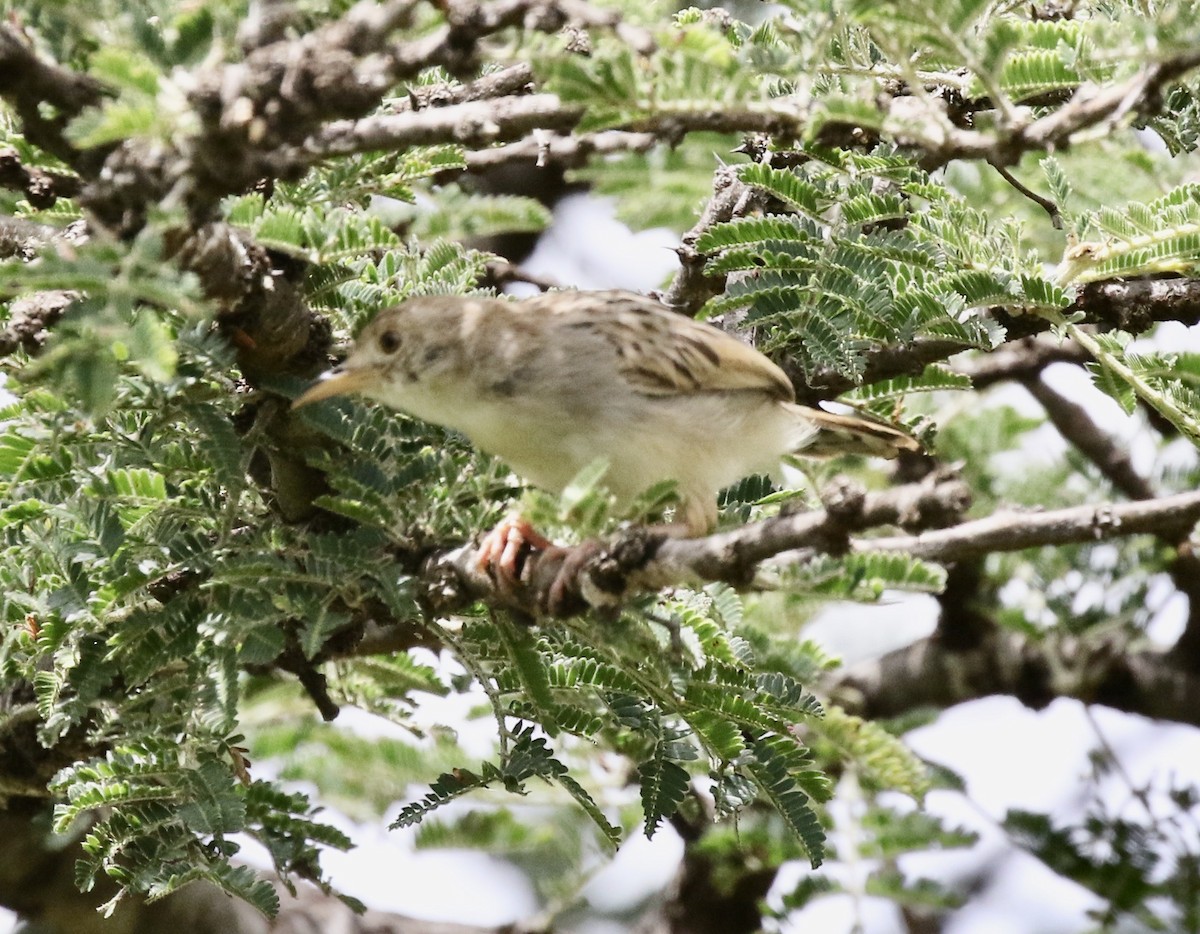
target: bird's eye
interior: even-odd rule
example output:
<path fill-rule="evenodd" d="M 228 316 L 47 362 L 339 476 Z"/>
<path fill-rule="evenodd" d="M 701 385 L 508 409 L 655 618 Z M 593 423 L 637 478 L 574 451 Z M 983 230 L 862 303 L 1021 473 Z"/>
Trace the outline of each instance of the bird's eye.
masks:
<path fill-rule="evenodd" d="M 394 331 L 385 331 L 379 336 L 378 343 L 380 350 L 386 354 L 391 354 L 399 349 L 401 342 L 400 338 Z"/>

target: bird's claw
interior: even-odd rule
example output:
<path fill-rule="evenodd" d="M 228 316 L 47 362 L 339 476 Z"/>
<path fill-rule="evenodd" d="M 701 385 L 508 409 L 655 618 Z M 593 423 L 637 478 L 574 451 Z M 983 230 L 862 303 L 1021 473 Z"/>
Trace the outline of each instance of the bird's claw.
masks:
<path fill-rule="evenodd" d="M 600 543 L 592 542 L 569 548 L 558 546 L 537 532 L 527 520 L 514 515 L 503 520 L 481 540 L 476 558 L 479 569 L 488 571 L 498 589 L 508 598 L 518 604 L 526 604 L 528 580 L 523 579 L 525 564 L 530 554 L 537 551 L 542 559 L 561 562 L 539 608 L 546 614 L 554 617 L 565 616 L 581 608 L 578 578 L 586 563 L 598 553 Z"/>
<path fill-rule="evenodd" d="M 549 615 L 557 617 L 578 613 L 584 606 L 579 585 L 580 574 L 589 561 L 601 551 L 602 545 L 595 541 L 586 541 L 572 548 L 562 548 L 554 547 L 554 551 L 564 553 L 562 561 L 548 590 L 545 602 L 545 610 Z"/>
<path fill-rule="evenodd" d="M 504 519 L 481 540 L 477 554 L 477 565 L 482 571 L 491 568 L 510 584 L 518 583 L 527 552 L 534 550 L 544 551 L 553 547 L 553 543 L 537 532 L 528 521 L 518 516 L 511 516 Z"/>

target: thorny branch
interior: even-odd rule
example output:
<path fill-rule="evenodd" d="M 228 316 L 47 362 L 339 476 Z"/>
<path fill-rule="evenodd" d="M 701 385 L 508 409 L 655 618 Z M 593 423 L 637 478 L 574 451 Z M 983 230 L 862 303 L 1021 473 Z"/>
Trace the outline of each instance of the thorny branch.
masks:
<path fill-rule="evenodd" d="M 1000 512 L 984 519 L 956 522 L 969 503 L 970 493 L 963 481 L 935 474 L 922 482 L 869 493 L 845 481 L 833 485 L 822 494 L 826 509 L 772 518 L 702 538 L 678 539 L 653 530 L 635 529 L 599 547 L 588 545 L 594 553 L 584 561 L 571 590 L 577 600 L 564 606 L 568 615 L 588 607 L 608 610 L 637 593 L 672 586 L 721 581 L 747 587 L 766 561 L 779 570 L 818 554 L 896 552 L 935 562 L 959 562 L 995 552 L 1013 551 L 1047 545 L 1084 543 L 1137 534 L 1152 534 L 1176 542 L 1200 520 L 1200 493 L 1193 492 L 1129 503 L 1103 503 L 1043 512 Z M 534 617 L 546 614 L 551 588 L 570 552 L 569 548 L 531 554 L 522 572 L 523 589 L 515 595 L 498 586 L 477 564 L 473 545 L 429 558 L 422 573 L 428 605 L 440 613 L 451 612 L 477 599 Z M 884 537 L 856 537 L 854 533 L 888 525 L 925 531 Z"/>

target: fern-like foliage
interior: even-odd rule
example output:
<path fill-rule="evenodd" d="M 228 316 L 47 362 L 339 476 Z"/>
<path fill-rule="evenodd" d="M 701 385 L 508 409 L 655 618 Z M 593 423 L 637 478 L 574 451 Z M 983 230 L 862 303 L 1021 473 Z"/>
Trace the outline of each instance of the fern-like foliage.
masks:
<path fill-rule="evenodd" d="M 837 662 L 795 633 L 806 609 L 826 599 L 878 600 L 896 590 L 939 593 L 944 570 L 902 555 L 861 553 L 808 560 L 775 576 L 783 592 L 748 601 L 724 585 L 645 596 L 617 615 L 534 626 L 473 606 L 451 621 L 431 617 L 413 580 L 428 549 L 469 539 L 522 495 L 513 475 L 453 434 L 356 400 L 283 412 L 299 377 L 250 379 L 211 322 L 223 311 L 175 261 L 189 228 L 186 183 L 146 210 L 128 242 L 92 222 L 86 242 L 50 236 L 79 217 L 88 197 L 44 207 L 6 173 L 0 213 L 37 223 L 32 245 L 3 242 L 0 325 L 14 325 L 16 300 L 60 290 L 74 299 L 36 355 L 15 347 L 0 363 L 11 397 L 0 404 L 0 694 L 3 732 L 35 717 L 40 744 L 73 760 L 28 792 L 54 797 L 59 831 L 86 825 L 77 877 L 85 889 L 101 875 L 153 899 L 201 879 L 272 913 L 275 889 L 232 863 L 240 833 L 262 842 L 282 876 L 320 880 L 319 849 L 348 845 L 304 797 L 252 775 L 251 753 L 285 760 L 284 777 L 314 782 L 338 802 L 367 797 L 380 814 L 398 787 L 442 773 L 395 821 L 449 841 L 445 814 L 493 814 L 501 794 L 562 804 L 609 847 L 638 825 L 650 835 L 699 794 L 778 859 L 826 857 L 832 775 L 850 776 L 869 796 L 888 789 L 920 799 L 931 778 L 890 732 L 818 699 L 817 682 Z M 752 159 L 735 170 L 761 209 L 708 228 L 695 245 L 726 289 L 706 311 L 738 318 L 766 350 L 795 362 L 814 388 L 835 375 L 847 401 L 889 418 L 971 387 L 946 364 L 862 385 L 874 352 L 989 350 L 1006 337 L 991 308 L 1048 319 L 1092 352 L 1095 381 L 1128 411 L 1147 404 L 1191 439 L 1200 440 L 1200 360 L 1188 353 L 1148 352 L 1122 333 L 1097 335 L 1062 316 L 1085 282 L 1195 273 L 1200 254 L 1200 193 L 1188 183 L 1119 207 L 1109 188 L 1091 195 L 1072 148 L 1043 161 L 1041 176 L 1076 238 L 1051 257 L 995 199 L 967 197 L 961 175 L 926 173 L 908 145 L 929 135 L 882 101 L 924 101 L 980 133 L 1061 107 L 1078 89 L 1125 80 L 1144 64 L 1195 45 L 1196 13 L 1183 4 L 1092 3 L 1085 15 L 1047 19 L 1023 7 L 970 0 L 780 4 L 753 26 L 723 12 L 615 0 L 611 7 L 654 33 L 654 50 L 639 53 L 614 29 L 594 29 L 590 56 L 566 48 L 562 36 L 511 30 L 475 49 L 481 58 L 530 57 L 539 86 L 579 112 L 578 132 L 628 130 L 640 151 L 594 161 L 575 176 L 623 199 L 622 213 L 688 230 L 712 187 L 712 169 L 750 129 Z M 304 174 L 226 198 L 213 212 L 257 246 L 344 342 L 381 308 L 420 294 L 468 294 L 483 288 L 489 257 L 460 240 L 546 226 L 547 209 L 523 196 L 483 194 L 453 182 L 472 155 L 454 141 L 330 159 Z M 244 8 L 237 3 L 95 0 L 84 10 L 32 0 L 17 19 L 38 54 L 99 81 L 105 93 L 64 128 L 70 143 L 130 154 L 192 150 L 198 123 L 186 92 L 187 68 L 234 59 Z M 1165 580 L 1164 548 L 1144 542 L 1112 546 L 1121 575 L 1083 547 L 995 558 L 981 573 L 1032 582 L 1040 607 L 1003 606 L 997 623 L 1027 634 L 1062 619 L 1075 636 L 1107 626 L 1143 634 L 1152 582 Z M 422 695 L 482 689 L 498 747 L 477 765 L 442 741 L 418 753 L 396 742 L 363 742 L 298 717 L 295 671 L 325 679 L 329 698 L 369 709 L 412 731 Z M 1065 503 L 1096 471 L 1073 461 L 1019 479 L 993 471 L 994 455 L 1020 447 L 1035 421 L 1007 409 L 966 406 L 939 433 L 938 455 L 961 463 L 979 506 Z M 563 542 L 610 531 L 618 521 L 595 472 L 585 471 L 561 498 L 526 492 L 521 508 Z M 920 816 L 872 803 L 863 854 L 886 861 L 919 847 L 966 842 Z M 1117 115 L 1150 123 L 1176 153 L 1196 148 L 1198 107 L 1195 81 L 1162 88 L 1165 110 Z M 742 522 L 809 496 L 752 476 L 722 494 L 723 519 Z M 26 115 L 0 109 L 3 159 L 74 182 L 71 168 L 20 132 Z M 364 630 L 392 626 L 444 651 L 459 668 L 410 654 L 355 657 Z M 323 477 L 311 523 L 282 519 L 283 463 Z M 1030 848 L 1087 880 L 1095 868 L 1042 823 L 1013 822 Z M 639 783 L 637 815 L 589 767 L 596 750 L 626 764 L 619 781 Z M 1122 158 L 1167 188 L 1179 177 L 1125 137 Z M 444 30 L 443 4 L 415 5 L 408 40 Z M 345 5 L 299 4 L 286 32 L 329 22 Z M 413 85 L 466 81 L 470 55 L 458 70 L 425 69 Z M 1103 607 L 1076 609 L 1079 575 L 1109 596 Z M 676 494 L 669 484 L 647 492 L 636 516 L 662 509 Z M 873 890 L 902 902 L 901 879 L 880 871 Z M 409 110 L 405 86 L 379 101 L 379 115 Z M 479 832 L 512 843 L 519 835 L 499 818 Z M 1161 480 L 1191 489 L 1200 481 L 1188 468 Z M 814 142 L 845 133 L 855 129 L 845 151 Z M 945 899 L 945 893 L 914 884 L 910 898 Z M 470 795 L 487 807 L 442 810 Z"/>
<path fill-rule="evenodd" d="M 990 348 L 1001 336 L 984 312 L 995 304 L 1033 311 L 1066 307 L 1069 297 L 1033 269 L 1019 253 L 1016 227 L 993 224 L 936 186 L 906 160 L 886 155 L 865 156 L 806 149 L 797 169 L 780 169 L 761 164 L 745 165 L 738 173 L 744 181 L 774 198 L 786 211 L 713 225 L 696 244 L 711 257 L 707 270 L 731 277 L 725 295 L 708 304 L 709 315 L 747 308 L 747 321 L 761 327 L 766 343 L 796 358 L 816 383 L 823 371 L 858 380 L 868 348 L 927 340 L 951 341 L 964 347 Z M 946 377 L 927 388 L 958 388 Z"/>

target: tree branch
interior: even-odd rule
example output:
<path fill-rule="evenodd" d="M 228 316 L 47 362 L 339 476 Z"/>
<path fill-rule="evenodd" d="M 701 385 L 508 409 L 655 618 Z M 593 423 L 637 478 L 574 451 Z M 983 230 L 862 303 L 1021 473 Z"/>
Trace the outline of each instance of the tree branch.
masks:
<path fill-rule="evenodd" d="M 1023 385 L 1043 407 L 1052 423 L 1063 437 L 1082 452 L 1118 490 L 1134 500 L 1153 499 L 1156 493 L 1152 485 L 1134 470 L 1129 452 L 1092 419 L 1086 408 L 1058 393 L 1039 376 L 1024 380 Z"/>
<path fill-rule="evenodd" d="M 1135 500 L 1148 500 L 1158 495 L 1153 485 L 1134 470 L 1128 451 L 1094 421 L 1085 409 L 1055 391 L 1040 378 L 1034 378 L 1023 383 L 1043 406 L 1048 416 L 1064 438 L 1082 452 L 1118 490 Z M 1186 531 L 1170 543 L 1177 545 L 1177 552 L 1169 568 L 1173 583 L 1188 598 L 1189 610 L 1185 628 L 1172 651 L 1172 657 L 1180 666 L 1195 670 L 1200 664 L 1200 558 L 1190 546 Z"/>
<path fill-rule="evenodd" d="M 123 898 L 111 918 L 96 910 L 117 893 L 116 883 L 103 876 L 94 889 L 81 894 L 75 880 L 79 849 L 47 831 L 51 823 L 50 807 L 41 800 L 11 798 L 0 812 L 0 904 L 20 913 L 22 921 L 38 930 L 76 934 L 183 931 L 193 934 L 305 934 L 315 931 L 336 931 L 345 934 L 533 934 L 535 928 L 519 922 L 497 927 L 431 921 L 373 909 L 359 915 L 333 895 L 301 883 L 294 897 L 279 883 L 280 915 L 270 922 L 248 903 L 232 897 L 209 882 L 196 882 L 153 903 L 138 897 Z"/>
<path fill-rule="evenodd" d="M 621 130 L 608 130 L 594 133 L 576 134 L 565 136 L 547 133 L 534 135 L 518 142 L 466 153 L 467 168 L 471 171 L 481 171 L 513 163 L 534 163 L 540 167 L 552 165 L 563 168 L 576 168 L 584 166 L 593 155 L 620 154 L 648 151 L 661 141 L 653 133 L 633 133 Z"/>
<path fill-rule="evenodd" d="M 0 187 L 21 192 L 32 207 L 39 209 L 51 208 L 60 197 L 74 197 L 82 186 L 78 177 L 62 172 L 56 172 L 36 167 L 30 168 L 23 164 L 17 151 L 11 148 L 0 148 Z"/>
<path fill-rule="evenodd" d="M 66 291 L 45 291 L 31 294 L 15 300 L 11 303 L 8 323 L 0 333 L 0 358 L 21 349 L 32 355 L 40 350 L 48 337 L 50 328 L 61 318 L 71 304 L 79 297 L 78 293 Z"/>
<path fill-rule="evenodd" d="M 952 366 L 955 372 L 970 378 L 975 389 L 984 389 L 1001 381 L 1034 379 L 1048 366 L 1057 362 L 1082 364 L 1091 360 L 1091 355 L 1071 339 L 1060 340 L 1048 334 L 1040 334 L 1005 343 L 991 352 L 974 354 L 955 361 Z"/>
<path fill-rule="evenodd" d="M 324 158 L 372 150 L 385 150 L 450 141 L 476 147 L 521 137 L 535 129 L 570 130 L 582 116 L 581 108 L 563 106 L 555 94 L 536 94 L 462 103 L 440 108 L 369 117 L 356 121 L 341 121 L 328 124 L 300 147 L 280 151 L 276 173 L 290 175 L 294 166 L 307 165 Z"/>
<path fill-rule="evenodd" d="M 1186 534 L 1200 519 L 1200 492 L 1188 492 L 1145 501 L 1118 504 L 1104 503 L 1036 513 L 1000 512 L 986 518 L 916 535 L 857 540 L 852 544 L 856 551 L 901 552 L 921 559 L 938 562 L 967 560 L 994 552 L 1007 552 L 1042 546 L 1085 543 L 1138 534 L 1153 534 L 1171 540 Z"/>
<path fill-rule="evenodd" d="M 1200 50 L 1191 48 L 1164 60 L 1147 64 L 1122 84 L 1107 86 L 1082 85 L 1067 104 L 1029 122 L 1027 108 L 1016 111 L 1017 119 L 989 131 L 974 130 L 955 125 L 944 111 L 932 108 L 929 98 L 915 95 L 891 98 L 883 121 L 884 131 L 904 145 L 915 146 L 928 153 L 923 165 L 930 170 L 956 159 L 983 160 L 998 168 L 1016 164 L 1025 152 L 1065 147 L 1075 135 L 1100 124 L 1116 127 L 1124 118 L 1160 107 L 1162 88 L 1200 64 Z"/>
<path fill-rule="evenodd" d="M 710 277 L 703 271 L 709 257 L 696 249 L 695 245 L 701 236 L 713 225 L 726 222 L 744 213 L 755 196 L 752 190 L 740 180 L 733 166 L 719 168 L 713 177 L 713 194 L 695 225 L 683 235 L 677 252 L 682 266 L 661 298 L 663 303 L 693 317 L 705 302 L 724 288 L 724 277 Z"/>
<path fill-rule="evenodd" d="M 474 101 L 520 95 L 534 92 L 534 78 L 532 66 L 525 62 L 519 62 L 494 72 L 489 73 L 465 84 L 444 84 L 411 88 L 406 108 L 404 101 L 396 101 L 395 112 L 402 112 L 407 109 L 422 110 L 433 107 L 442 107 Z"/>
<path fill-rule="evenodd" d="M 102 86 L 89 76 L 82 75 L 40 58 L 16 27 L 8 23 L 0 23 L 0 96 L 12 103 L 23 125 L 27 140 L 82 172 L 96 171 L 104 153 L 84 154 L 67 142 L 63 132 L 67 123 L 86 107 L 99 103 L 104 92 Z M 42 111 L 45 104 L 54 112 L 51 117 Z"/>
<path fill-rule="evenodd" d="M 449 614 L 479 600 L 533 617 L 549 615 L 553 590 L 564 566 L 575 568 L 566 584 L 567 597 L 554 612 L 569 617 L 587 609 L 612 610 L 635 594 L 673 586 L 719 581 L 748 587 L 765 561 L 778 568 L 802 562 L 817 554 L 896 552 L 935 562 L 963 562 L 989 554 L 1052 545 L 1079 544 L 1138 534 L 1152 534 L 1176 542 L 1200 520 L 1200 492 L 1191 492 L 1132 503 L 1103 503 L 1043 512 L 998 512 L 989 517 L 909 535 L 882 537 L 851 537 L 852 533 L 888 524 L 921 529 L 947 525 L 967 507 L 970 492 L 962 481 L 934 474 L 920 482 L 869 494 L 843 480 L 823 492 L 826 509 L 792 515 L 783 515 L 702 538 L 674 539 L 661 530 L 639 526 L 610 541 L 532 553 L 522 569 L 520 586 L 512 590 L 498 585 L 478 564 L 474 544 L 432 555 L 420 572 L 424 602 L 434 613 Z"/>
<path fill-rule="evenodd" d="M 837 674 L 827 686 L 830 698 L 853 712 L 871 718 L 897 716 L 918 709 L 931 707 L 943 709 L 968 700 L 994 695 L 1011 695 L 1038 709 L 1056 697 L 1069 697 L 1153 718 L 1200 726 L 1200 676 L 1175 666 L 1166 652 L 1130 651 L 1127 646 L 1110 639 L 1086 637 L 1033 638 L 999 627 L 969 647 L 950 646 L 938 637 L 925 638 L 873 661 L 857 664 Z"/>

